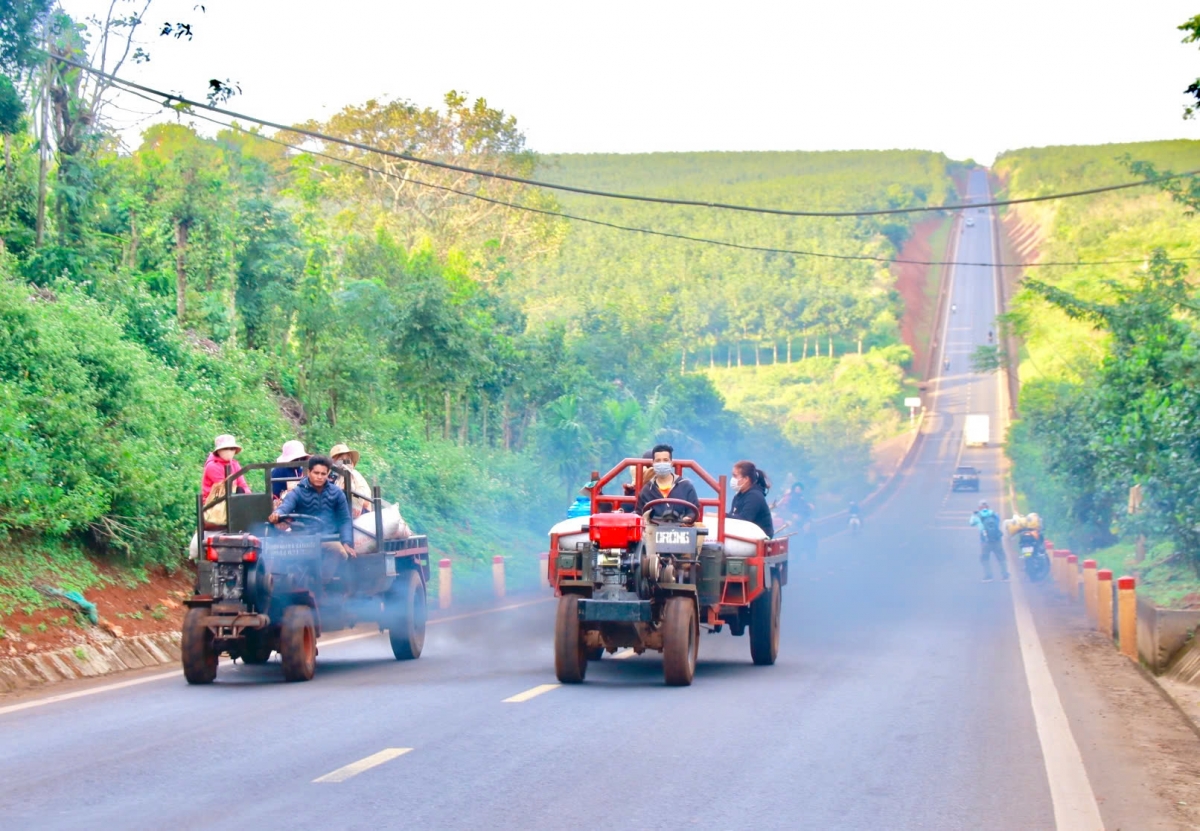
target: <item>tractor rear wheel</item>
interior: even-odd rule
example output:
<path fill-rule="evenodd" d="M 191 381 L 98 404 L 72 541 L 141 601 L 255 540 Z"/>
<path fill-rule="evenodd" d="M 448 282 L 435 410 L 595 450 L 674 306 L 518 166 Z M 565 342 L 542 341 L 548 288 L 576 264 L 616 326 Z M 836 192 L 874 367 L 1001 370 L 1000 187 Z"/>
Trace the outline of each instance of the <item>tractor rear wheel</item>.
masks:
<path fill-rule="evenodd" d="M 426 596 L 423 581 L 415 571 L 409 571 L 406 577 L 399 577 L 385 603 L 389 624 L 389 636 L 393 654 L 397 660 L 407 660 L 419 658 L 423 649 L 426 629 Z"/>
<path fill-rule="evenodd" d="M 751 603 L 750 612 L 750 643 L 753 662 L 757 665 L 773 665 L 778 654 L 781 606 L 781 587 L 777 577 L 772 577 L 769 588 Z"/>
<path fill-rule="evenodd" d="M 181 659 L 186 680 L 190 684 L 208 684 L 214 681 L 217 673 L 218 659 L 214 644 L 214 637 L 205 622 L 210 613 L 210 609 L 206 607 L 191 607 L 185 616 L 181 633 Z"/>
<path fill-rule="evenodd" d="M 699 634 L 694 601 L 690 597 L 676 596 L 667 599 L 663 614 L 663 667 L 665 684 L 672 686 L 686 686 L 692 684 L 698 653 Z"/>
<path fill-rule="evenodd" d="M 555 634 L 555 669 L 558 680 L 562 683 L 581 683 L 585 677 L 588 660 L 588 655 L 579 621 L 578 607 L 579 595 L 567 594 L 560 598 L 556 615 Z"/>
<path fill-rule="evenodd" d="M 244 632 L 244 645 L 241 652 L 241 657 L 244 663 L 250 665 L 264 664 L 268 662 L 272 652 L 272 647 L 268 629 L 248 630 Z"/>
<path fill-rule="evenodd" d="M 312 610 L 308 606 L 292 605 L 285 609 L 282 621 L 280 639 L 280 652 L 284 678 L 287 682 L 311 680 L 315 673 L 316 649 L 315 621 Z"/>

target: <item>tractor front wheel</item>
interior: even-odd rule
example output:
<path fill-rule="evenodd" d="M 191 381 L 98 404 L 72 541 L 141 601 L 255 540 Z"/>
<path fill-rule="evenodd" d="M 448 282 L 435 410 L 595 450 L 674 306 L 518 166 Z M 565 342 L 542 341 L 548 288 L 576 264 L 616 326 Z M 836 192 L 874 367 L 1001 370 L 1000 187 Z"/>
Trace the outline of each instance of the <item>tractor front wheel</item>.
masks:
<path fill-rule="evenodd" d="M 208 684 L 214 681 L 217 673 L 218 659 L 214 644 L 213 634 L 206 625 L 206 620 L 211 613 L 208 607 L 193 607 L 188 610 L 184 620 L 181 635 L 181 659 L 186 680 L 190 684 Z"/>
<path fill-rule="evenodd" d="M 555 669 L 558 680 L 562 683 L 581 683 L 585 677 L 588 660 L 588 653 L 580 625 L 578 607 L 579 595 L 567 594 L 560 598 L 556 615 L 555 634 Z"/>
<path fill-rule="evenodd" d="M 426 629 L 426 601 L 425 588 L 421 577 L 414 571 L 409 571 L 406 577 L 398 578 L 392 592 L 384 602 L 389 622 L 389 637 L 394 657 L 398 660 L 407 660 L 419 658 L 423 649 Z"/>
<path fill-rule="evenodd" d="M 779 644 L 781 605 L 781 587 L 778 577 L 773 577 L 768 589 L 751 603 L 750 612 L 750 643 L 753 662 L 757 665 L 773 665 L 777 657 Z"/>
<path fill-rule="evenodd" d="M 692 684 L 698 653 L 698 627 L 694 600 L 688 597 L 676 596 L 667 599 L 663 615 L 663 667 L 665 683 L 670 686 L 686 686 Z"/>
<path fill-rule="evenodd" d="M 293 605 L 286 608 L 282 620 L 280 642 L 280 652 L 284 678 L 288 681 L 310 681 L 315 674 L 316 648 L 315 621 L 312 610 L 307 606 Z"/>

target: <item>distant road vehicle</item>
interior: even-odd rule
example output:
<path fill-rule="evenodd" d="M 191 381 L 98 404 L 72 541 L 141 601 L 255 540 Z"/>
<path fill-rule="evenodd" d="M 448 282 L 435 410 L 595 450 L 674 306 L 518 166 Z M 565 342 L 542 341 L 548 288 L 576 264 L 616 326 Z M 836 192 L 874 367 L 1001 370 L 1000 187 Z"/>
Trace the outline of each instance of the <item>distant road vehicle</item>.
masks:
<path fill-rule="evenodd" d="M 977 468 L 970 466 L 960 466 L 956 468 L 952 477 L 952 491 L 969 490 L 979 492 L 979 472 Z"/>
<path fill-rule="evenodd" d="M 986 447 L 990 440 L 990 422 L 988 414 L 969 414 L 966 418 L 964 429 L 964 440 L 967 447 L 978 446 Z"/>
<path fill-rule="evenodd" d="M 973 227 L 974 225 L 974 219 L 969 217 L 965 220 L 966 227 Z"/>

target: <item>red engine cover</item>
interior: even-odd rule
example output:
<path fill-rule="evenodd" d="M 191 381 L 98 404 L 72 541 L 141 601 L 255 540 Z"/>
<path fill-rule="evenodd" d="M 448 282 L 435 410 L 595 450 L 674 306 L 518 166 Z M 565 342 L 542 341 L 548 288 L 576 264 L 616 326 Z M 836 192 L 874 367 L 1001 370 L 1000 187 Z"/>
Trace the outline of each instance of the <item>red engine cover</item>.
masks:
<path fill-rule="evenodd" d="M 640 541 L 642 537 L 642 516 L 631 513 L 613 512 L 592 515 L 589 520 L 589 538 L 602 549 L 623 549 Z"/>

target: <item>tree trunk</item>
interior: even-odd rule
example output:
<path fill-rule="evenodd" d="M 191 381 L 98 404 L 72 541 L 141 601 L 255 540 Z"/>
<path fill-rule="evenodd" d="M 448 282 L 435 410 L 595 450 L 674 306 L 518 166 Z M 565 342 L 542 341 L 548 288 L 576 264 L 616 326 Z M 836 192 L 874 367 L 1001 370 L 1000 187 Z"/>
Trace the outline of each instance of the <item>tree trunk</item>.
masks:
<path fill-rule="evenodd" d="M 11 182 L 12 177 L 11 154 L 11 136 L 8 134 L 4 134 L 4 147 L 5 175 L 6 181 Z"/>
<path fill-rule="evenodd" d="M 710 343 L 710 369 L 714 368 L 715 364 L 715 346 Z"/>
<path fill-rule="evenodd" d="M 731 368 L 733 364 L 732 363 L 732 345 L 727 346 L 727 368 Z"/>
<path fill-rule="evenodd" d="M 510 420 L 510 413 L 508 396 L 506 392 L 502 404 L 502 432 L 504 449 L 507 451 L 511 450 L 512 442 L 512 432 Z"/>
<path fill-rule="evenodd" d="M 42 93 L 43 99 L 41 126 L 39 141 L 39 164 L 35 246 L 39 248 L 43 245 L 45 234 L 48 158 L 49 149 L 48 140 L 48 125 L 49 89 L 44 89 Z M 46 72 L 47 86 L 48 88 L 49 63 L 47 63 Z"/>
<path fill-rule="evenodd" d="M 857 341 L 857 352 L 861 357 L 862 353 L 862 339 L 860 336 Z"/>
<path fill-rule="evenodd" d="M 741 342 L 739 341 L 737 345 L 737 365 L 740 369 L 743 365 L 742 360 L 742 355 L 740 346 Z"/>
<path fill-rule="evenodd" d="M 807 352 L 809 345 L 809 340 L 806 336 L 803 342 L 803 350 L 801 360 L 805 360 L 807 357 Z"/>
<path fill-rule="evenodd" d="M 488 446 L 489 409 L 489 402 L 487 396 L 483 395 L 481 398 L 481 415 L 482 419 L 481 432 L 482 443 L 484 447 Z"/>
<path fill-rule="evenodd" d="M 778 343 L 773 341 L 772 346 L 773 354 L 773 358 L 772 363 L 773 365 L 778 363 Z"/>
<path fill-rule="evenodd" d="M 187 223 L 179 220 L 176 225 L 176 243 L 175 260 L 177 281 L 176 286 L 177 319 L 181 325 L 186 317 L 186 301 L 187 279 L 185 264 L 185 257 L 188 241 L 189 232 Z"/>
<path fill-rule="evenodd" d="M 686 347 L 681 350 L 681 362 L 680 369 L 681 375 L 686 374 L 686 362 L 687 352 Z"/>
<path fill-rule="evenodd" d="M 787 340 L 787 363 L 790 364 L 792 363 L 792 339 L 790 336 Z"/>
<path fill-rule="evenodd" d="M 756 342 L 754 346 L 755 352 L 755 365 L 757 369 L 761 364 L 761 345 Z"/>
<path fill-rule="evenodd" d="M 469 417 L 470 405 L 469 396 L 464 395 L 463 403 L 462 420 L 459 429 L 459 442 L 460 446 L 466 446 L 469 436 Z"/>
<path fill-rule="evenodd" d="M 130 244 L 128 252 L 128 261 L 127 266 L 132 270 L 136 270 L 138 253 L 140 240 L 136 211 L 130 210 L 130 225 L 131 233 Z"/>
<path fill-rule="evenodd" d="M 834 356 L 833 344 L 831 335 L 828 339 L 828 357 L 832 359 Z"/>
<path fill-rule="evenodd" d="M 444 394 L 444 420 L 443 439 L 449 441 L 451 434 L 451 395 L 447 390 Z"/>

